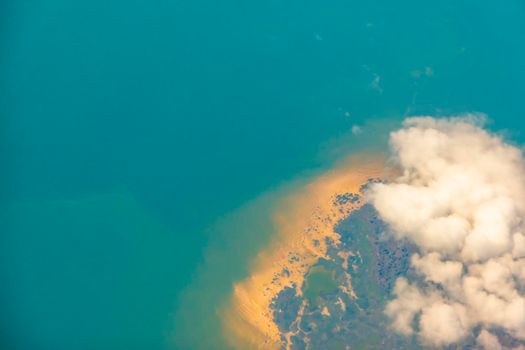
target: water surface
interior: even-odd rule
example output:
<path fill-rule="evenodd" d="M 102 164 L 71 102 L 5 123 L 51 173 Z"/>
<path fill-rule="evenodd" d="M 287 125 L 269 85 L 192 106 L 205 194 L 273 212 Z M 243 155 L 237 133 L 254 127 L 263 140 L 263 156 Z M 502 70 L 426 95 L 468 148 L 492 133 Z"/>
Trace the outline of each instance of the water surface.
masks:
<path fill-rule="evenodd" d="M 525 4 L 520 0 L 499 3 L 484 1 L 441 1 L 431 4 L 418 1 L 265 1 L 261 2 L 192 0 L 82 1 L 44 0 L 22 1 L 6 0 L 0 6 L 0 180 L 0 267 L 1 299 L 0 334 L 2 342 L 18 349 L 158 349 L 175 346 L 169 341 L 192 327 L 174 322 L 181 313 L 182 294 L 196 284 L 212 263 L 221 267 L 213 271 L 220 290 L 205 289 L 189 299 L 209 298 L 210 302 L 195 306 L 209 309 L 234 280 L 245 277 L 247 265 L 271 235 L 271 227 L 260 213 L 271 212 L 249 204 L 253 199 L 310 169 L 325 170 L 339 157 L 361 146 L 378 144 L 387 137 L 366 127 L 379 118 L 391 124 L 408 114 L 486 112 L 493 121 L 491 128 L 507 132 L 515 141 L 523 141 L 525 62 Z M 213 233 L 226 220 L 225 231 L 244 238 L 236 241 L 252 243 L 244 247 Z M 220 342 L 220 331 L 210 322 L 210 338 Z M 235 208 L 248 208 L 246 216 L 237 216 Z M 262 207 L 271 208 L 273 199 L 268 199 Z M 209 251 L 222 252 L 210 258 Z"/>

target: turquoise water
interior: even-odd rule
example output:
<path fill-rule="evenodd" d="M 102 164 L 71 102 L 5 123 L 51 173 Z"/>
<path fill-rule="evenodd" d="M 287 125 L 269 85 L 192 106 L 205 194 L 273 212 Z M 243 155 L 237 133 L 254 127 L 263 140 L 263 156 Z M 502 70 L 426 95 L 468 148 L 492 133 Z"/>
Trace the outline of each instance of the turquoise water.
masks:
<path fill-rule="evenodd" d="M 358 144 L 374 144 L 379 136 L 366 134 L 366 121 L 384 119 L 390 123 L 408 114 L 486 112 L 492 120 L 491 128 L 504 131 L 518 142 L 524 141 L 525 49 L 525 2 L 510 0 L 503 4 L 490 1 L 437 1 L 432 4 L 415 1 L 247 1 L 161 0 L 109 1 L 9 0 L 0 3 L 0 148 L 2 163 L 0 190 L 0 304 L 0 336 L 7 349 L 163 349 L 177 332 L 174 320 L 180 307 L 178 296 L 192 281 L 199 265 L 205 270 L 204 253 L 211 242 L 209 226 L 247 201 L 308 169 L 328 167 L 333 159 Z M 226 267 L 217 278 L 226 286 L 234 276 Z M 353 125 L 365 126 L 361 135 L 348 133 Z"/>

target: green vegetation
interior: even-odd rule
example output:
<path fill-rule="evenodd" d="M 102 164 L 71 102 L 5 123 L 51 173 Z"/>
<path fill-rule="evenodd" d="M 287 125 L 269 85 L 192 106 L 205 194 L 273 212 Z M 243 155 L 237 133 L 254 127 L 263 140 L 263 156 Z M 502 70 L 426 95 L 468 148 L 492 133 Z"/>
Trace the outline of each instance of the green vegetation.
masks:
<path fill-rule="evenodd" d="M 334 272 L 329 270 L 323 266 L 315 266 L 311 268 L 306 277 L 304 290 L 304 294 L 306 298 L 308 298 L 310 305 L 317 305 L 317 300 L 318 296 L 322 293 L 326 293 L 334 291 L 339 287 L 334 275 Z"/>

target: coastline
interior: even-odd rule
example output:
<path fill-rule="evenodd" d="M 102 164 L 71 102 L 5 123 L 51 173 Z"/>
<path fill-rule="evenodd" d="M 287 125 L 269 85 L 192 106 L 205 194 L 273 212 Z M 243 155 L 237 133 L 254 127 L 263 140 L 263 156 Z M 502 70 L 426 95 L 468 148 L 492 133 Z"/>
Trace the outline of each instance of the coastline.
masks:
<path fill-rule="evenodd" d="M 249 276 L 234 283 L 229 301 L 219 310 L 219 316 L 222 322 L 224 334 L 228 342 L 233 348 L 248 349 L 278 349 L 281 345 L 281 334 L 273 319 L 271 307 L 272 300 L 286 287 L 301 286 L 308 269 L 320 258 L 326 255 L 326 239 L 332 240 L 337 243 L 339 236 L 332 230 L 335 224 L 363 205 L 361 188 L 369 179 L 384 177 L 384 160 L 380 155 L 350 157 L 338 163 L 335 167 L 312 179 L 291 194 L 283 198 L 276 206 L 271 215 L 275 230 L 269 244 L 260 251 L 250 265 Z M 359 200 L 337 200 L 348 194 L 359 194 Z"/>

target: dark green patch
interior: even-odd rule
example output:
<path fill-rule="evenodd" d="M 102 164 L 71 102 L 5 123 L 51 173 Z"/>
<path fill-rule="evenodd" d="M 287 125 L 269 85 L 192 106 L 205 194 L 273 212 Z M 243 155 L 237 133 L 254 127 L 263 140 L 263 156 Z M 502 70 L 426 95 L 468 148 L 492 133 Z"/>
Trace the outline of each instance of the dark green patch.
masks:
<path fill-rule="evenodd" d="M 310 305 L 317 304 L 317 300 L 320 295 L 324 293 L 329 293 L 334 291 L 338 289 L 338 284 L 335 278 L 334 273 L 323 266 L 315 266 L 311 268 L 306 277 L 303 291 L 306 298 L 308 298 Z"/>

